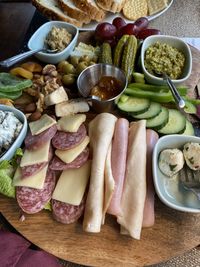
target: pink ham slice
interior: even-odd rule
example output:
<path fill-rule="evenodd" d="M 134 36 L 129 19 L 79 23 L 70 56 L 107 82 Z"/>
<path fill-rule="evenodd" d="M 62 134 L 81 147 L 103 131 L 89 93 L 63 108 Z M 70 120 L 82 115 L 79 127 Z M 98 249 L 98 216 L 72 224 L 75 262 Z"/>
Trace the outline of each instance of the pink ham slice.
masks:
<path fill-rule="evenodd" d="M 22 179 L 27 178 L 37 173 L 45 167 L 52 158 L 53 156 L 53 150 L 51 144 L 49 150 L 49 155 L 48 162 L 38 163 L 40 164 L 35 164 L 27 166 L 21 168 L 22 175 Z"/>
<path fill-rule="evenodd" d="M 113 177 L 115 181 L 115 187 L 114 192 L 112 196 L 110 204 L 108 208 L 107 213 L 117 216 L 121 213 L 121 200 L 123 188 L 125 174 L 126 164 L 127 150 L 128 142 L 128 138 L 129 124 L 128 120 L 124 119 L 125 118 L 122 118 L 118 119 L 115 125 L 114 138 L 113 137 L 111 156 L 111 165 Z"/>
<path fill-rule="evenodd" d="M 26 187 L 16 187 L 16 197 L 18 204 L 20 207 L 25 213 L 32 214 L 36 213 L 40 211 L 44 208 L 45 204 L 50 200 L 54 189 L 56 184 L 56 177 L 54 172 L 48 169 L 43 189 L 37 189 Z"/>
<path fill-rule="evenodd" d="M 25 139 L 25 145 L 26 149 L 31 150 L 36 150 L 40 147 L 45 143 L 53 138 L 57 131 L 57 127 L 58 126 L 54 125 L 49 128 L 41 133 L 37 135 L 32 135 L 30 131 Z"/>
<path fill-rule="evenodd" d="M 52 140 L 52 144 L 54 147 L 54 148 L 62 150 L 67 150 L 72 148 L 76 146 L 81 143 L 86 136 L 87 133 L 84 124 L 82 124 L 79 128 L 77 132 L 73 133 L 69 132 L 58 131 L 55 135 Z"/>
<path fill-rule="evenodd" d="M 52 203 L 53 216 L 55 220 L 64 224 L 68 224 L 73 223 L 79 219 L 83 213 L 85 205 L 85 198 L 83 198 L 83 199 L 80 204 L 81 205 L 76 206 L 52 199 L 51 203 Z"/>
<path fill-rule="evenodd" d="M 87 147 L 77 158 L 70 163 L 66 163 L 61 160 L 56 156 L 54 156 L 50 164 L 49 168 L 53 170 L 57 170 L 59 171 L 69 169 L 75 168 L 79 168 L 88 160 L 89 154 L 89 150 Z"/>

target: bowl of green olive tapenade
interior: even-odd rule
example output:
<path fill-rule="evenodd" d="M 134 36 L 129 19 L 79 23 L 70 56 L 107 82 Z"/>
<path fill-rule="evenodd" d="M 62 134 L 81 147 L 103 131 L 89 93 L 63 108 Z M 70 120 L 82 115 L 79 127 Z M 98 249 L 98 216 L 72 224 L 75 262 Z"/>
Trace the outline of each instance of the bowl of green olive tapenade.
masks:
<path fill-rule="evenodd" d="M 180 84 L 187 80 L 191 74 L 192 66 L 192 58 L 191 51 L 189 45 L 179 38 L 178 37 L 162 35 L 156 35 L 148 37 L 144 40 L 141 51 L 141 63 L 143 71 L 145 78 L 149 83 L 156 84 L 164 84 L 165 82 L 163 79 L 163 74 L 167 74 L 175 84 Z"/>

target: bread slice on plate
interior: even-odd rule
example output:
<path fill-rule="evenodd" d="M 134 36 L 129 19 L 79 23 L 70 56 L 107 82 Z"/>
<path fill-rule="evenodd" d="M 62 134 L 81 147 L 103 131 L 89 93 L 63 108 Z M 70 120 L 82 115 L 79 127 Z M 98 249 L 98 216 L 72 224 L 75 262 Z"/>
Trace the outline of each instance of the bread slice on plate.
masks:
<path fill-rule="evenodd" d="M 89 17 L 91 17 L 91 19 L 98 21 L 98 22 L 103 20 L 106 14 L 106 12 L 102 9 L 97 6 L 96 1 L 92 0 L 73 0 L 74 4 L 80 9 L 88 14 Z"/>
<path fill-rule="evenodd" d="M 113 13 L 117 13 L 121 11 L 125 3 L 125 0 L 96 0 L 97 5 L 101 8 L 107 11 L 109 11 Z"/>
<path fill-rule="evenodd" d="M 42 13 L 42 14 L 50 19 L 55 20 L 59 20 L 67 22 L 72 24 L 78 27 L 82 27 L 83 23 L 83 22 L 77 20 L 72 18 L 65 13 L 61 10 L 57 1 L 55 0 L 32 0 L 32 4 L 36 7 L 36 9 Z"/>
<path fill-rule="evenodd" d="M 77 8 L 73 2 L 73 0 L 58 0 L 58 4 L 59 3 L 62 10 L 68 14 L 68 16 L 69 16 L 76 19 L 77 20 L 87 24 L 88 23 L 90 23 L 91 19 L 86 12 L 82 11 L 81 9 Z"/>

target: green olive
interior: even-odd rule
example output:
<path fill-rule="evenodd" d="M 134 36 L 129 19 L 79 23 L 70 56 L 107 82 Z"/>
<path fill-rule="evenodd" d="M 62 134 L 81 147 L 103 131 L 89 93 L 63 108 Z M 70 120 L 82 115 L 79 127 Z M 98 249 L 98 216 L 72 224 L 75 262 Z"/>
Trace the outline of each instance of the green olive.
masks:
<path fill-rule="evenodd" d="M 66 74 L 74 74 L 76 71 L 75 67 L 71 64 L 69 63 L 64 66 L 63 67 L 63 73 Z"/>
<path fill-rule="evenodd" d="M 79 57 L 75 56 L 71 56 L 70 59 L 71 64 L 75 67 L 78 65 L 79 61 Z"/>
<path fill-rule="evenodd" d="M 66 74 L 62 76 L 62 81 L 64 85 L 68 86 L 74 84 L 76 80 L 74 75 L 72 74 Z"/>
<path fill-rule="evenodd" d="M 80 74 L 84 69 L 88 67 L 88 64 L 85 62 L 83 61 L 81 62 L 77 65 L 76 70 L 77 74 Z"/>
<path fill-rule="evenodd" d="M 97 63 L 98 59 L 98 56 L 96 54 L 94 57 L 93 55 L 92 61 L 96 63 Z"/>
<path fill-rule="evenodd" d="M 90 61 L 90 57 L 88 55 L 84 55 L 83 56 L 82 55 L 80 59 L 81 63 L 82 61 L 89 62 Z"/>
<path fill-rule="evenodd" d="M 64 65 L 65 66 L 69 64 L 69 62 L 65 60 L 60 62 L 59 62 L 57 67 L 59 72 L 63 72 Z"/>
<path fill-rule="evenodd" d="M 90 61 L 89 64 L 89 66 L 96 64 L 96 62 L 92 61 Z"/>

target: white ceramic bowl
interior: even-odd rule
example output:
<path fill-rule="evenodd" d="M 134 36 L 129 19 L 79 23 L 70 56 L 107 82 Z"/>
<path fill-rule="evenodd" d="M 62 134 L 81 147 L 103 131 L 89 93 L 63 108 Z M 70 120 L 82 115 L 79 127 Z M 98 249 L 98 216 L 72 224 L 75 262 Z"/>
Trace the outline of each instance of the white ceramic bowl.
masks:
<path fill-rule="evenodd" d="M 15 140 L 11 146 L 1 158 L 0 156 L 0 161 L 5 160 L 10 160 L 13 156 L 17 148 L 19 148 L 23 142 L 26 136 L 27 132 L 27 128 L 28 128 L 27 124 L 27 120 L 24 114 L 19 110 L 13 107 L 8 106 L 4 105 L 0 105 L 0 110 L 5 111 L 9 111 L 13 112 L 16 117 L 22 122 L 23 126 L 18 136 Z"/>
<path fill-rule="evenodd" d="M 34 55 L 40 60 L 46 63 L 55 64 L 56 64 L 63 60 L 67 59 L 73 50 L 76 45 L 79 33 L 78 28 L 73 25 L 66 22 L 56 21 L 49 21 L 38 28 L 38 30 L 33 34 L 28 43 L 28 47 L 31 51 L 32 50 L 38 49 L 44 47 L 44 42 L 48 33 L 50 32 L 53 26 L 59 27 L 62 28 L 66 28 L 68 32 L 72 34 L 73 38 L 69 45 L 62 51 L 57 53 L 49 54 L 51 53 L 39 52 Z"/>
<path fill-rule="evenodd" d="M 191 51 L 189 45 L 179 38 L 178 37 L 163 35 L 154 35 L 147 37 L 144 41 L 142 45 L 141 54 L 141 64 L 143 72 L 145 76 L 145 78 L 149 83 L 154 84 L 161 85 L 165 83 L 162 78 L 153 75 L 147 71 L 144 64 L 145 52 L 149 46 L 150 46 L 157 42 L 169 44 L 171 46 L 176 48 L 181 51 L 182 51 L 185 56 L 186 60 L 182 75 L 179 79 L 174 79 L 172 80 L 174 84 L 180 84 L 186 81 L 189 77 L 191 73 L 192 69 L 192 56 Z"/>
<path fill-rule="evenodd" d="M 161 201 L 168 206 L 172 208 L 180 211 L 196 213 L 200 213 L 200 202 L 194 194 L 190 191 L 184 188 L 184 186 L 177 180 L 179 179 L 170 178 L 164 175 L 160 170 L 158 166 L 158 160 L 160 152 L 165 149 L 170 148 L 182 148 L 185 143 L 190 142 L 195 142 L 200 143 L 200 138 L 195 136 L 175 135 L 167 135 L 160 138 L 154 148 L 152 164 L 154 184 L 156 192 Z"/>

